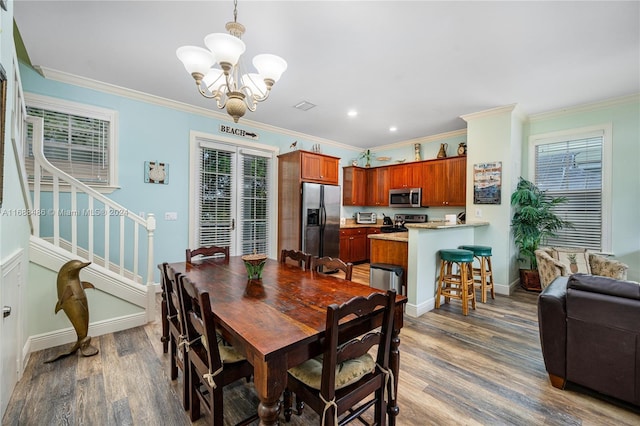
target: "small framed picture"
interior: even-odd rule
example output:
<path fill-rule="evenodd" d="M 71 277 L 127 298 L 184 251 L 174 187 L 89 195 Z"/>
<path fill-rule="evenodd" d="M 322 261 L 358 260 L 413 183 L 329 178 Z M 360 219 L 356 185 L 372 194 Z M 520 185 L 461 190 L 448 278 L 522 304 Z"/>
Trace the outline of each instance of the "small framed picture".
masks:
<path fill-rule="evenodd" d="M 474 165 L 474 204 L 501 204 L 501 173 L 502 169 L 500 160 L 496 162 L 475 164 Z"/>
<path fill-rule="evenodd" d="M 168 172 L 169 170 L 169 165 L 166 163 L 155 161 L 146 161 L 144 168 L 144 183 L 168 184 L 169 178 Z"/>

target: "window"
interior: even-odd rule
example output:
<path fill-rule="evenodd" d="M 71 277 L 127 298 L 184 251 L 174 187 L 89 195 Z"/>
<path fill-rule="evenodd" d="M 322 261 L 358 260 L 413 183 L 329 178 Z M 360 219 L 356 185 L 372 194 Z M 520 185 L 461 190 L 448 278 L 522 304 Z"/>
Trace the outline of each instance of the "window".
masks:
<path fill-rule="evenodd" d="M 113 187 L 117 186 L 115 162 L 116 145 L 115 128 L 117 112 L 36 95 L 28 94 L 26 98 L 28 115 L 43 118 L 43 147 L 45 157 L 56 167 L 84 183 L 96 187 Z M 33 153 L 32 128 L 27 126 L 27 142 L 25 146 L 25 164 L 30 181 L 33 181 Z M 51 176 L 43 173 L 43 182 L 51 181 Z"/>
<path fill-rule="evenodd" d="M 559 231 L 556 237 L 549 238 L 544 244 L 554 246 L 563 246 L 582 247 L 599 252 L 610 252 L 610 238 L 609 219 L 610 201 L 607 195 L 611 191 L 605 191 L 610 181 L 610 145 L 608 141 L 610 133 L 610 126 L 599 126 L 598 128 L 580 129 L 570 132 L 532 136 L 531 152 L 532 168 L 534 175 L 533 180 L 538 187 L 552 197 L 565 197 L 567 202 L 559 205 L 555 208 L 556 213 L 573 224 L 573 228 L 566 228 Z"/>

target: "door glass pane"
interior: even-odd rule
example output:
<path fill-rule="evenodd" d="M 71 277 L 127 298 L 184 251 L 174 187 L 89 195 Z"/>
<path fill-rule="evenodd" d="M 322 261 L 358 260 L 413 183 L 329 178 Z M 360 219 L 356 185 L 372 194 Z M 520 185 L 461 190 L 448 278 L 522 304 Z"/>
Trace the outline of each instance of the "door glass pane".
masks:
<path fill-rule="evenodd" d="M 233 171 L 234 154 L 231 152 L 207 148 L 202 148 L 200 155 L 200 185 L 199 220 L 200 224 L 198 234 L 199 246 L 215 245 L 220 246 L 231 246 L 231 229 L 232 219 Z"/>
<path fill-rule="evenodd" d="M 241 209 L 241 228 L 242 232 L 241 239 L 242 254 L 261 253 L 268 253 L 268 215 L 269 175 L 270 159 L 266 157 L 242 154 L 242 180 Z"/>

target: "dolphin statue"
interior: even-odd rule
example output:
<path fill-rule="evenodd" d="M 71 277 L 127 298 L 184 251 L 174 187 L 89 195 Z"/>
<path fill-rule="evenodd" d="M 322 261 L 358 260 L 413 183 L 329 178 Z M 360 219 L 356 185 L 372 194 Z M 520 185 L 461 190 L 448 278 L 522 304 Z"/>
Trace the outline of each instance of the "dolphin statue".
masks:
<path fill-rule="evenodd" d="M 88 335 L 89 313 L 87 299 L 84 289 L 89 288 L 96 288 L 89 282 L 80 281 L 79 274 L 81 269 L 89 265 L 91 262 L 84 263 L 78 260 L 71 260 L 64 264 L 59 271 L 57 277 L 57 290 L 58 300 L 55 307 L 56 314 L 62 309 L 68 317 L 72 324 L 77 334 L 77 342 L 69 349 L 44 362 L 48 363 L 72 354 L 79 349 L 84 357 L 96 355 L 98 353 L 98 349 L 90 345 L 91 339 Z"/>

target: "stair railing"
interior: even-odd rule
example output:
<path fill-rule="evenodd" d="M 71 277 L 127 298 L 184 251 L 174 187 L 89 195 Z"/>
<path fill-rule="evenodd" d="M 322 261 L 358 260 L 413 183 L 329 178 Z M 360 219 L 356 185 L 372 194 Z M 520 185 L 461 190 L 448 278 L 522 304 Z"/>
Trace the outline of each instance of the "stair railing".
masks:
<path fill-rule="evenodd" d="M 33 204 L 33 214 L 38 216 L 34 222 L 34 235 L 51 241 L 56 246 L 83 257 L 125 277 L 148 284 L 153 284 L 154 269 L 153 260 L 153 239 L 156 223 L 154 215 L 149 213 L 146 218 L 139 216 L 51 164 L 44 156 L 42 129 L 42 119 L 38 117 L 28 117 L 26 121 L 33 123 L 32 142 L 34 159 Z M 43 200 L 43 182 L 43 171 L 51 176 L 51 200 Z M 140 254 L 146 247 L 146 259 L 141 259 Z M 112 232 L 112 226 L 118 229 Z"/>

